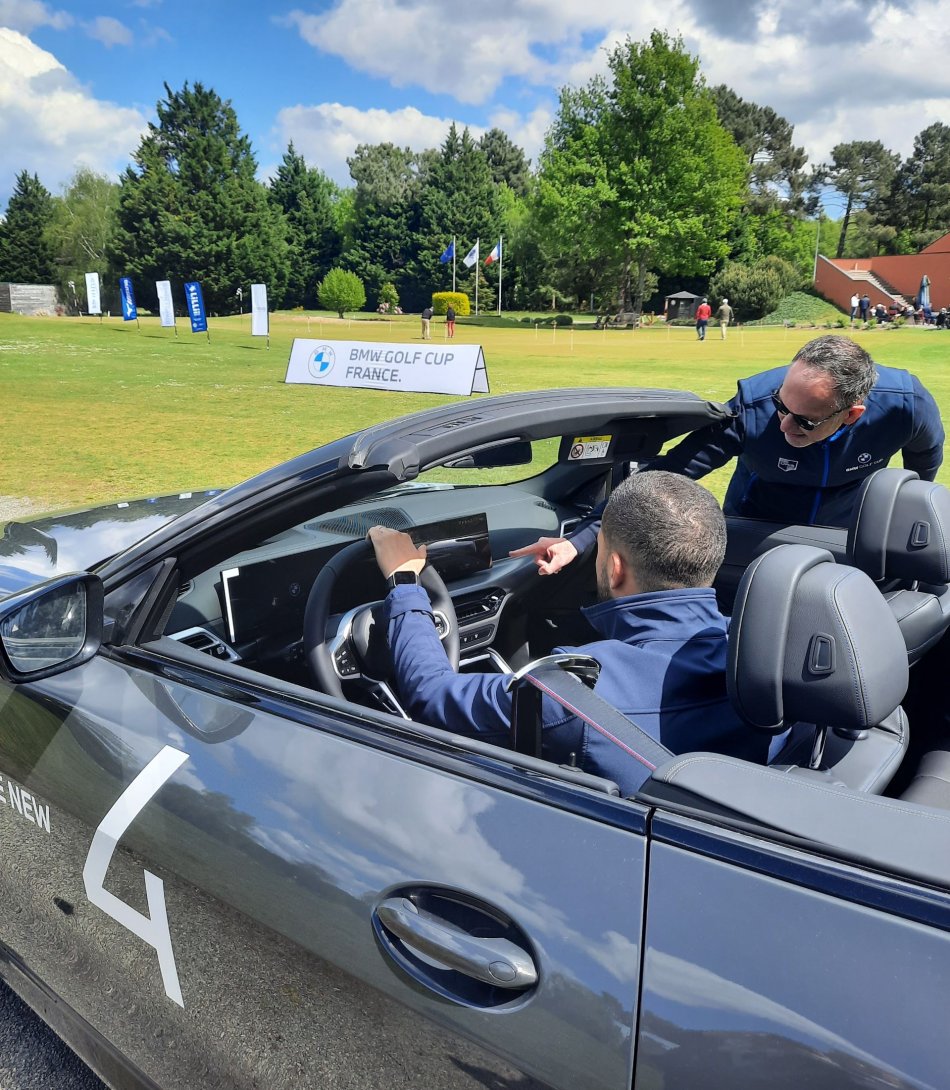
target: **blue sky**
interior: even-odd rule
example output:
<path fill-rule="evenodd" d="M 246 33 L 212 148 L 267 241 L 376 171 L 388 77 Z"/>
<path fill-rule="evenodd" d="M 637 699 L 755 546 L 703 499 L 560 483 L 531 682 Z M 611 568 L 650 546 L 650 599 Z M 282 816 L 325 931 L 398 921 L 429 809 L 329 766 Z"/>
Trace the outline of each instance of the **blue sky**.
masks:
<path fill-rule="evenodd" d="M 17 172 L 26 167 L 57 193 L 81 163 L 114 176 L 126 165 L 167 83 L 174 89 L 199 80 L 232 102 L 256 152 L 262 178 L 270 174 L 291 139 L 310 162 L 344 185 L 349 181 L 345 160 L 358 143 L 388 140 L 418 149 L 439 145 L 451 120 L 480 132 L 498 124 L 535 159 L 556 108 L 559 86 L 582 83 L 605 68 L 605 51 L 626 35 L 643 40 L 655 25 L 682 36 L 711 84 L 726 82 L 745 98 L 774 108 L 795 125 L 795 138 L 817 162 L 839 141 L 880 138 L 891 150 L 909 155 L 915 134 L 935 120 L 950 122 L 950 15 L 947 5 L 924 0 L 758 0 L 748 3 L 737 0 L 602 0 L 594 6 L 578 0 L 483 0 L 465 6 L 432 0 L 291 0 L 266 3 L 158 0 L 0 0 L 0 210 L 5 206 Z"/>

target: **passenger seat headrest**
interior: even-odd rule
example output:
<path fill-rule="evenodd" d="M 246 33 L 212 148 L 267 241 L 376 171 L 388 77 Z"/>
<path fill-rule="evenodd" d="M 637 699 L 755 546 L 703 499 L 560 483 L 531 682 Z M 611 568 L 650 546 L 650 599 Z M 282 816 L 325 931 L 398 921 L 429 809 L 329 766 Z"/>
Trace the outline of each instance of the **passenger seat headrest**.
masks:
<path fill-rule="evenodd" d="M 829 552 L 806 545 L 785 544 L 760 556 L 747 570 L 740 585 L 730 627 L 727 684 L 732 704 L 745 723 L 775 734 L 796 722 L 816 723 L 846 732 L 862 731 L 880 723 L 899 706 L 909 684 L 906 649 L 900 628 L 885 600 L 868 576 L 852 567 L 835 564 Z"/>
<path fill-rule="evenodd" d="M 950 491 L 945 486 L 920 480 L 915 472 L 895 468 L 881 470 L 871 475 L 862 487 L 848 533 L 847 554 L 849 563 L 865 572 L 877 583 L 893 580 L 906 582 L 916 581 L 931 585 L 950 584 Z"/>

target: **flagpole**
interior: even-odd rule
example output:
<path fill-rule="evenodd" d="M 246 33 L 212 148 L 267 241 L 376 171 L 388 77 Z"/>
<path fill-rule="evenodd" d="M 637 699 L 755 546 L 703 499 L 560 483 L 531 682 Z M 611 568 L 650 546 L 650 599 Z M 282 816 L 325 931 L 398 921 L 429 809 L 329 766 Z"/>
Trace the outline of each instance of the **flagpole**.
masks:
<path fill-rule="evenodd" d="M 502 284 L 503 262 L 503 236 L 499 236 L 499 273 L 498 296 L 498 316 L 501 316 L 501 298 Z"/>
<path fill-rule="evenodd" d="M 453 285 L 452 292 L 456 293 L 456 236 L 453 235 L 452 246 L 453 262 Z"/>
<path fill-rule="evenodd" d="M 475 279 L 475 313 L 477 318 L 479 312 L 478 307 L 478 284 L 480 268 L 480 238 L 477 238 L 476 245 Z"/>

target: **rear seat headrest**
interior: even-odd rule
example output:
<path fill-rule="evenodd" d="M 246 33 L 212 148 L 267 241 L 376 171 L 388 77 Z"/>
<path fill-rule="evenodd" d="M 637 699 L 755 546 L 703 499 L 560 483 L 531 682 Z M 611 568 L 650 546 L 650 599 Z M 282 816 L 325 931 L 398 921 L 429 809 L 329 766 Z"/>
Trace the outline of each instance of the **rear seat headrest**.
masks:
<path fill-rule="evenodd" d="M 887 580 L 916 581 L 932 585 L 950 584 L 950 490 L 933 482 L 921 481 L 913 471 L 896 469 L 882 469 L 869 477 L 863 485 L 848 532 L 847 549 L 848 561 L 879 583 Z"/>

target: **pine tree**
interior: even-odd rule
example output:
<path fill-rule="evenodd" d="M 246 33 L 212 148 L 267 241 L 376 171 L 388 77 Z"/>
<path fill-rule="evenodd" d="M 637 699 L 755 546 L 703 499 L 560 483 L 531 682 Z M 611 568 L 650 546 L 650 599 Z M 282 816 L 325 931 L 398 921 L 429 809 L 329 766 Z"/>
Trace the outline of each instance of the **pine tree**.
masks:
<path fill-rule="evenodd" d="M 52 217 L 53 205 L 51 194 L 42 184 L 36 174 L 31 175 L 25 170 L 17 175 L 14 190 L 8 203 L 5 221 L 0 226 L 0 281 L 31 284 L 51 284 L 54 276 L 53 255 L 47 236 Z"/>
<path fill-rule="evenodd" d="M 121 177 L 117 230 L 110 250 L 116 273 L 137 279 L 140 299 L 154 294 L 154 280 L 172 279 L 178 288 L 184 281 L 197 280 L 202 284 L 206 305 L 211 312 L 224 313 L 237 309 L 236 291 L 256 281 L 267 284 L 271 298 L 282 299 L 288 274 L 288 249 L 280 214 L 268 198 L 267 190 L 255 177 L 256 163 L 248 138 L 241 133 L 233 106 L 198 82 L 191 88 L 187 83 L 179 93 L 164 85 L 168 97 L 157 104 L 158 125 L 151 125 L 134 156 L 134 164 Z"/>
<path fill-rule="evenodd" d="M 336 206 L 341 191 L 322 171 L 308 167 L 291 142 L 270 185 L 270 199 L 284 217 L 289 248 L 288 261 L 288 279 L 283 306 L 291 307 L 300 305 L 310 308 L 317 306 L 317 285 L 336 262 L 342 248 L 342 239 L 337 224 Z"/>

